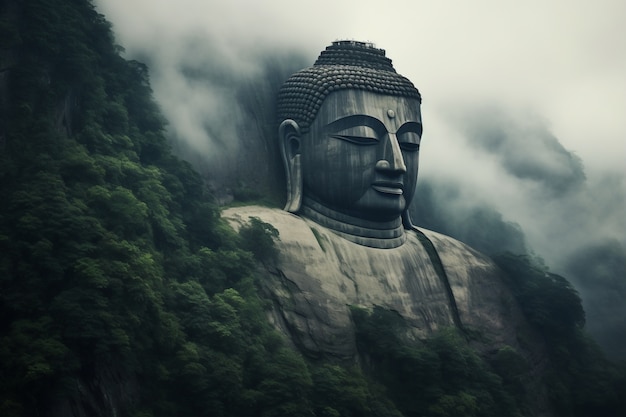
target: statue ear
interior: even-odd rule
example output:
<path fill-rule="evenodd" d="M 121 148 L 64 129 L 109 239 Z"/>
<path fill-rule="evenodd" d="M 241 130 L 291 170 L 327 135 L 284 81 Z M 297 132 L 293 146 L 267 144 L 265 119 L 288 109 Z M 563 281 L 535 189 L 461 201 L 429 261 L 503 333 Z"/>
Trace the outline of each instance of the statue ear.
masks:
<path fill-rule="evenodd" d="M 286 173 L 287 193 L 287 201 L 284 210 L 293 213 L 297 213 L 300 208 L 302 200 L 302 176 L 300 146 L 301 137 L 299 125 L 294 120 L 288 119 L 282 122 L 279 127 L 279 145 Z"/>

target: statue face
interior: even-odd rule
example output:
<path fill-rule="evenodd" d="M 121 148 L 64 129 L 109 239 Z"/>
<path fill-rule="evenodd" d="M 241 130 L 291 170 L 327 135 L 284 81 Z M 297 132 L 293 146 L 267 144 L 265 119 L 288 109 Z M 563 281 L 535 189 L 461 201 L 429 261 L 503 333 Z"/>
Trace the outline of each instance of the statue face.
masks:
<path fill-rule="evenodd" d="M 340 90 L 327 96 L 308 132 L 302 136 L 300 144 L 304 194 L 331 209 L 356 217 L 377 221 L 394 219 L 401 215 L 413 198 L 417 178 L 419 147 L 422 130 L 420 103 L 416 99 L 387 96 L 359 90 Z"/>

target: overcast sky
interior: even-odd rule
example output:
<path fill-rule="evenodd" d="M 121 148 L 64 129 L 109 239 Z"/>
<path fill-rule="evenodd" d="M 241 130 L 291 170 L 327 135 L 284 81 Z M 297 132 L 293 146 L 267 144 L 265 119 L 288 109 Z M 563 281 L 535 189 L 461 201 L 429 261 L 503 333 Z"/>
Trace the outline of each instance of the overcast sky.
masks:
<path fill-rule="evenodd" d="M 262 82 L 265 57 L 277 62 L 296 50 L 304 58 L 302 67 L 312 65 L 322 49 L 338 38 L 369 41 L 386 51 L 398 72 L 413 81 L 423 95 L 424 135 L 420 152 L 420 180 L 436 185 L 441 192 L 437 204 L 445 204 L 451 214 L 483 203 L 502 213 L 504 220 L 520 224 L 531 249 L 542 256 L 556 273 L 567 271 L 577 253 L 592 253 L 592 247 L 606 245 L 626 254 L 626 27 L 626 1 L 524 0 L 423 1 L 261 0 L 95 0 L 99 10 L 112 22 L 118 43 L 126 49 L 126 57 L 148 62 L 155 96 L 170 124 L 170 134 L 188 142 L 200 158 L 214 156 L 219 146 L 232 146 L 226 153 L 241 152 L 230 139 L 235 122 L 246 115 L 233 90 L 248 78 Z M 626 279 L 625 268 L 619 261 L 609 275 Z M 626 312 L 614 309 L 603 315 L 618 317 Z M 613 305 L 624 308 L 619 294 Z"/>

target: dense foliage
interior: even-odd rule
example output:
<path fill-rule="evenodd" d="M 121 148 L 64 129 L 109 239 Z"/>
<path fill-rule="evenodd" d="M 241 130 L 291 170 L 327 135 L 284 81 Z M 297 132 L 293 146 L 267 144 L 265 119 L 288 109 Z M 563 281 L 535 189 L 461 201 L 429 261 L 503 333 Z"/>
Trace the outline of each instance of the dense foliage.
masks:
<path fill-rule="evenodd" d="M 430 416 L 529 415 L 533 411 L 528 406 L 530 398 L 523 383 L 528 367 L 523 357 L 510 347 L 501 348 L 490 364 L 481 358 L 455 329 L 445 329 L 426 341 L 417 343 L 402 336 L 407 334 L 407 326 L 397 313 L 378 308 L 370 312 L 354 308 L 353 314 L 357 327 L 357 341 L 360 353 L 367 358 L 372 375 L 385 386 L 394 402 L 405 416 Z"/>
<path fill-rule="evenodd" d="M 309 361 L 293 350 L 268 322 L 257 285 L 264 275 L 259 265 L 275 258 L 274 240 L 280 238 L 275 228 L 255 219 L 237 235 L 219 219 L 219 210 L 206 192 L 202 179 L 189 165 L 173 156 L 164 135 L 164 122 L 151 96 L 147 68 L 139 62 L 123 60 L 114 44 L 110 26 L 88 0 L 10 0 L 0 7 L 0 41 L 3 75 L 0 102 L 0 299 L 0 415 L 159 415 L 360 416 L 525 414 L 528 397 L 520 377 L 526 365 L 514 350 L 504 347 L 488 362 L 478 356 L 459 335 L 449 330 L 424 343 L 404 339 L 402 324 L 391 312 L 353 310 L 363 366 L 340 364 L 327 360 Z M 579 301 L 562 280 L 554 278 L 554 285 L 537 280 L 538 289 L 513 280 L 532 322 L 545 333 L 554 351 L 554 399 L 564 413 L 617 405 L 615 386 L 618 376 L 579 332 L 583 318 Z M 530 274 L 524 264 L 521 275 L 509 267 L 513 279 Z M 554 305 L 541 296 L 546 291 L 561 304 Z M 589 374 L 596 379 L 580 385 Z"/>
<path fill-rule="evenodd" d="M 290 414 L 303 406 L 300 393 L 312 383 L 303 359 L 285 346 L 266 321 L 252 282 L 257 270 L 251 253 L 240 249 L 240 238 L 219 222 L 219 211 L 204 190 L 203 182 L 189 165 L 173 157 L 163 134 L 164 125 L 150 92 L 146 66 L 122 59 L 114 45 L 109 25 L 88 1 L 48 1 L 15 2 L 2 12 L 3 31 L 11 34 L 5 48 L 18 58 L 8 71 L 9 82 L 3 102 L 7 102 L 0 154 L 0 185 L 3 198 L 0 225 L 0 415 L 64 414 L 84 409 L 89 414 L 109 414 L 111 407 L 146 415 L 253 414 Z M 257 239 L 253 229 L 245 238 Z"/>
<path fill-rule="evenodd" d="M 622 363 L 619 367 L 609 362 L 596 344 L 584 332 L 585 316 L 580 298 L 575 290 L 565 278 L 549 272 L 540 262 L 529 257 L 510 254 L 495 256 L 495 261 L 508 275 L 510 285 L 525 315 L 533 327 L 539 331 L 545 341 L 549 360 L 546 378 L 550 402 L 558 415 L 587 416 L 609 416 L 626 414 L 626 400 L 623 395 L 626 391 L 626 364 Z"/>
<path fill-rule="evenodd" d="M 597 242 L 592 240 L 569 256 L 566 269 L 568 278 L 575 282 L 576 286 L 584 296 L 583 301 L 586 309 L 587 323 L 586 327 L 590 333 L 610 356 L 617 358 L 626 358 L 626 304 L 624 300 L 626 296 L 626 246 L 614 239 L 608 239 Z"/>

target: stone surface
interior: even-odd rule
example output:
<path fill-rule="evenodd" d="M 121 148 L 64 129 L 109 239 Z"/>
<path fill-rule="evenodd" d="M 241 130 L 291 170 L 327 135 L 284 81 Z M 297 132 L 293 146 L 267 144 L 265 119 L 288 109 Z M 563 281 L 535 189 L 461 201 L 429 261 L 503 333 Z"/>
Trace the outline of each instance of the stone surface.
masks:
<path fill-rule="evenodd" d="M 354 331 L 349 306 L 357 306 L 368 309 L 377 306 L 398 312 L 410 326 L 415 337 L 424 338 L 442 327 L 456 326 L 480 335 L 486 343 L 479 350 L 494 350 L 506 344 L 517 348 L 516 327 L 524 326 L 524 321 L 511 295 L 503 283 L 500 270 L 485 256 L 452 238 L 427 230 L 407 230 L 405 244 L 393 249 L 372 248 L 354 243 L 308 219 L 280 210 L 257 206 L 224 209 L 222 215 L 236 230 L 252 216 L 271 224 L 279 230 L 280 235 L 277 244 L 279 256 L 275 265 L 267 266 L 271 278 L 263 285 L 274 304 L 272 316 L 275 325 L 288 335 L 301 350 L 312 356 L 329 355 L 344 359 L 354 358 L 356 354 Z M 437 257 L 441 260 L 444 275 L 437 271 Z M 429 253 L 428 242 L 432 242 L 435 253 Z"/>

